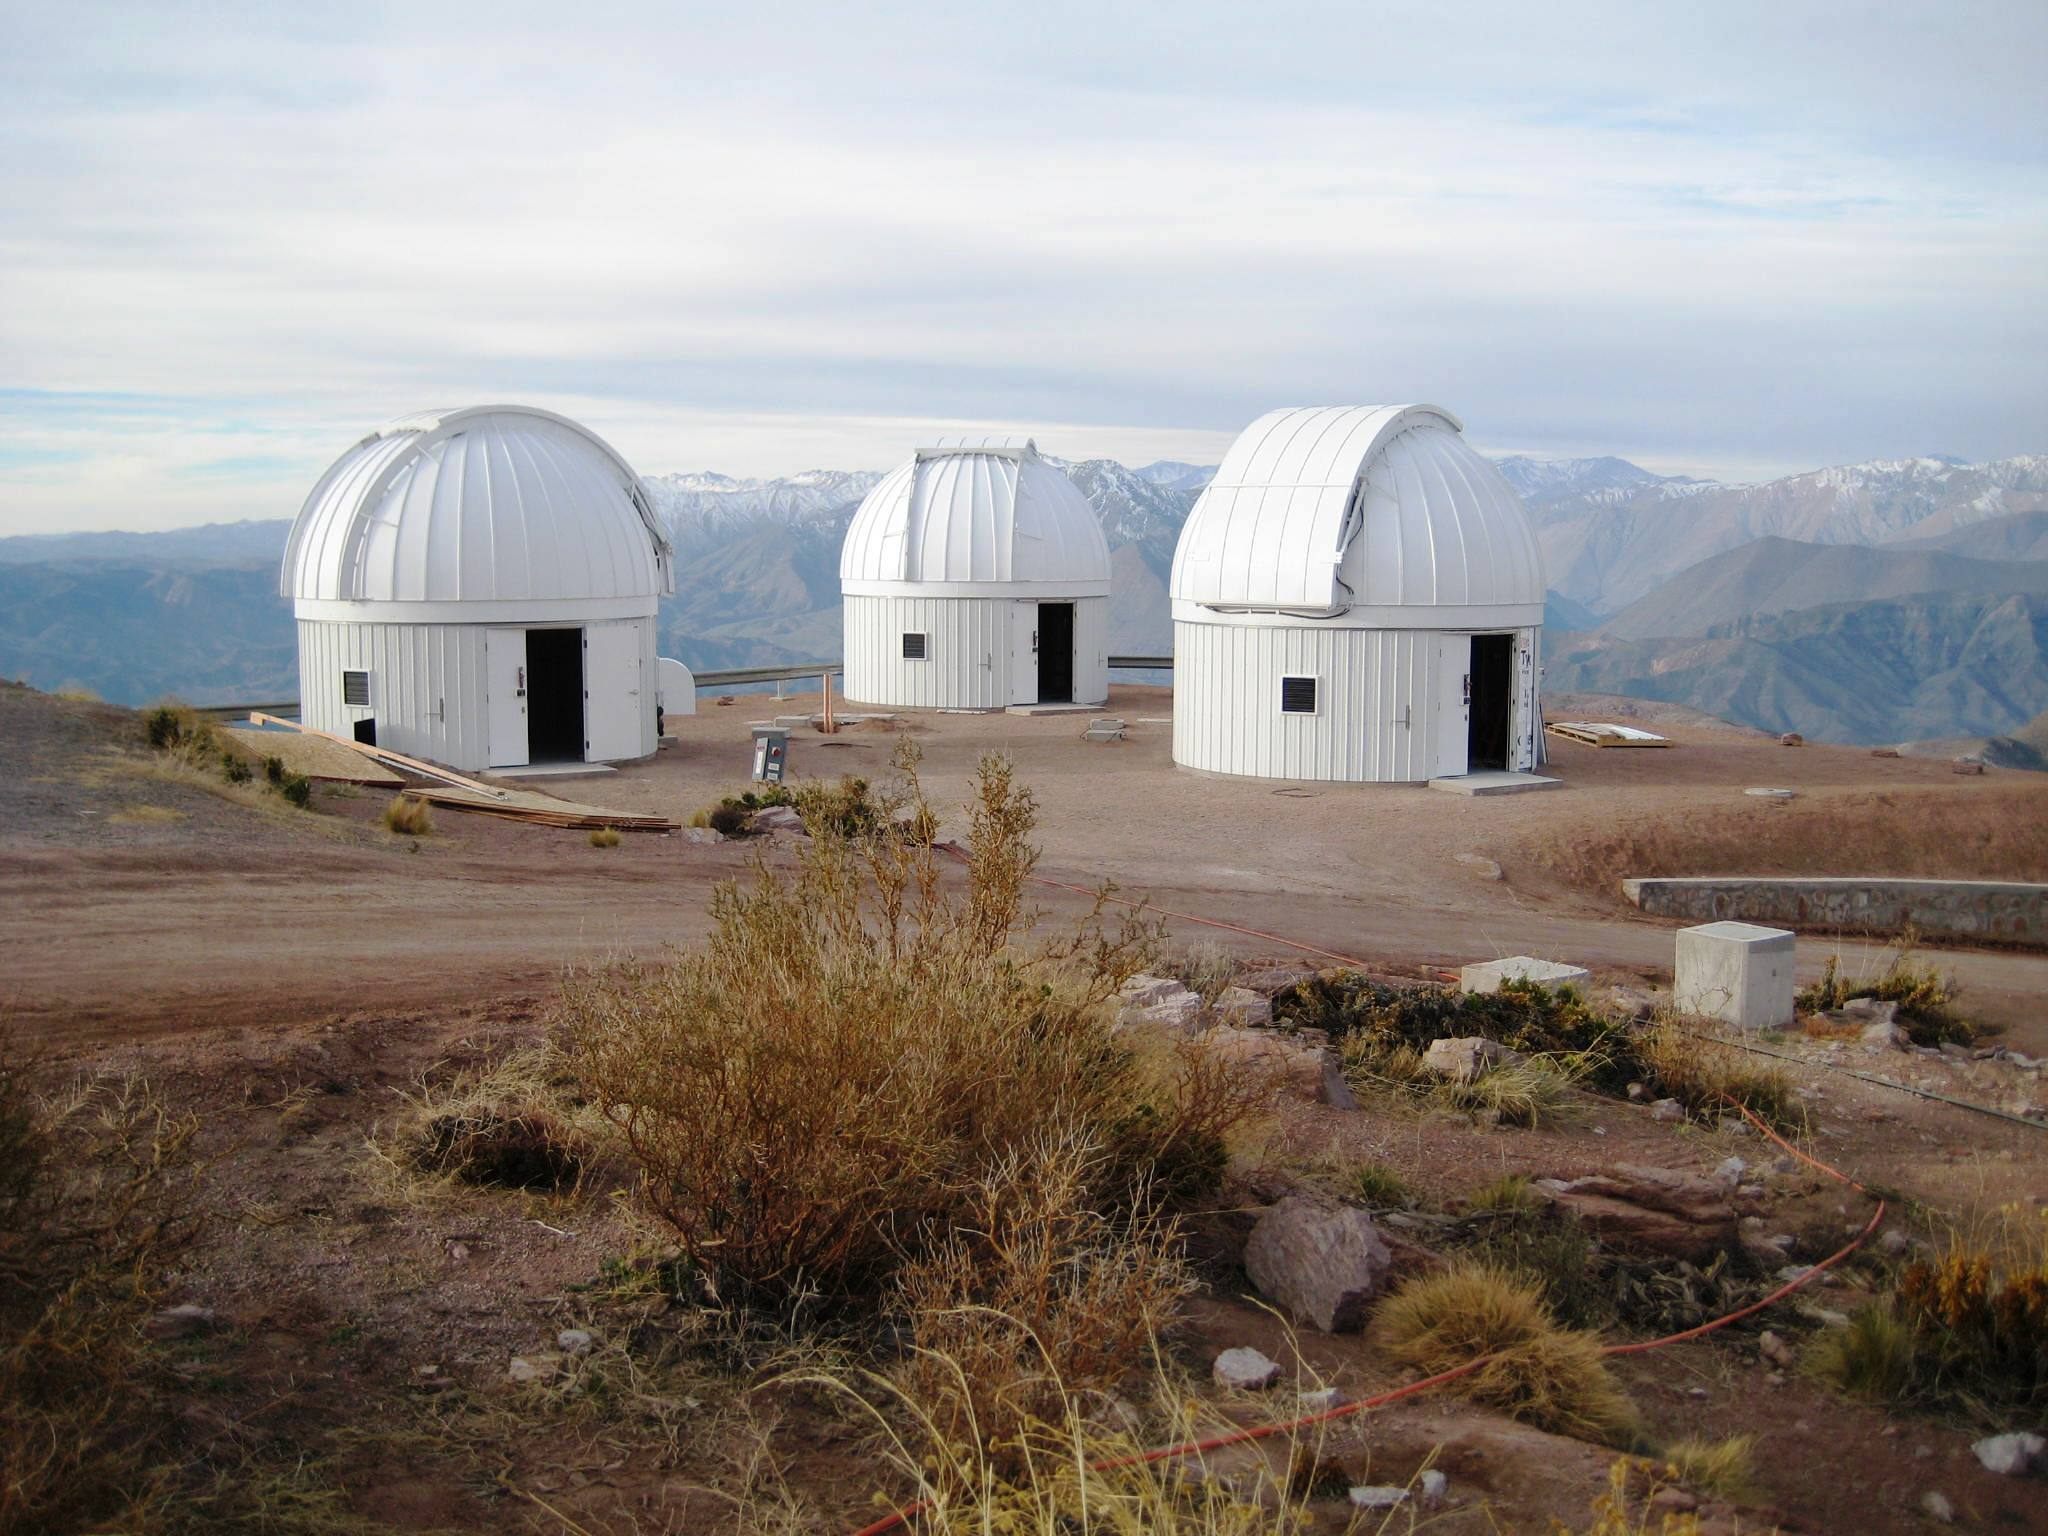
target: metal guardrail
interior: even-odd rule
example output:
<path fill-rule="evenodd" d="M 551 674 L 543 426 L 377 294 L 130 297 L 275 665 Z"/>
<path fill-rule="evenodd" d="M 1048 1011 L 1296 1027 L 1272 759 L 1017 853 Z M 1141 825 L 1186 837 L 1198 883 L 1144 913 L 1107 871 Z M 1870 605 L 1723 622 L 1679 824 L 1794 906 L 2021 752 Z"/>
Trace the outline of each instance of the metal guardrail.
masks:
<path fill-rule="evenodd" d="M 807 680 L 827 674 L 843 675 L 843 664 L 838 662 L 812 662 L 790 665 L 710 670 L 692 672 L 697 689 L 726 687 L 757 683 Z M 195 706 L 199 714 L 223 719 L 258 712 L 295 719 L 299 710 L 298 700 L 287 701 Z M 1172 656 L 1112 656 L 1107 659 L 1111 670 L 1172 670 Z"/>

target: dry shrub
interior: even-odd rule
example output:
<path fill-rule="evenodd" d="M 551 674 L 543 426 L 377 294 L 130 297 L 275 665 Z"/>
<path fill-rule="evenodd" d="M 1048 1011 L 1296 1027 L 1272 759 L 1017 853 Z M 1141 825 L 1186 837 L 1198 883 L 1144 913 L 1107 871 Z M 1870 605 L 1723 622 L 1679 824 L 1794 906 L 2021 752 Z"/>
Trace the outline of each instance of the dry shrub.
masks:
<path fill-rule="evenodd" d="M 1655 1477 L 1632 1478 L 1632 1474 L 1644 1470 L 1641 1464 L 1625 1458 L 1610 1464 L 1607 1489 L 1592 1502 L 1593 1521 L 1580 1532 L 1561 1524 L 1554 1526 L 1554 1536 L 1700 1536 L 1702 1525 L 1699 1515 L 1693 1512 L 1676 1512 L 1658 1506 L 1654 1497 L 1668 1485 Z"/>
<path fill-rule="evenodd" d="M 1505 1126 L 1526 1128 L 1551 1127 L 1574 1118 L 1578 1111 L 1577 1084 L 1582 1068 L 1570 1057 L 1531 1056 L 1519 1062 L 1505 1062 L 1488 1068 L 1471 1080 L 1438 1079 L 1429 1094 L 1437 1102 Z"/>
<path fill-rule="evenodd" d="M 397 834 L 416 837 L 430 835 L 435 830 L 431 805 L 425 800 L 401 793 L 395 795 L 386 807 L 382 819 L 388 829 Z"/>
<path fill-rule="evenodd" d="M 1049 1131 L 1040 1141 L 1014 1150 L 982 1174 L 950 1228 L 927 1234 L 922 1253 L 905 1265 L 896 1286 L 914 1350 L 901 1378 L 907 1395 L 950 1441 L 978 1432 L 993 1455 L 1017 1452 L 1024 1436 L 1058 1422 L 1069 1394 L 1116 1392 L 1143 1366 L 1192 1285 L 1175 1222 L 1146 1204 L 1117 1220 L 1092 1205 L 1104 1154 L 1083 1137 Z"/>
<path fill-rule="evenodd" d="M 622 839 L 622 835 L 617 827 L 606 826 L 594 829 L 590 832 L 588 842 L 593 848 L 608 849 L 620 846 Z"/>
<path fill-rule="evenodd" d="M 1536 1284 L 1492 1265 L 1466 1260 L 1407 1282 L 1381 1305 L 1372 1325 L 1375 1338 L 1397 1358 L 1430 1376 L 1485 1356 L 1494 1358 L 1449 1388 L 1547 1430 L 1611 1443 L 1634 1432 L 1638 1423 L 1635 1411 L 1607 1369 L 1597 1336 L 1563 1329 L 1555 1322 Z"/>
<path fill-rule="evenodd" d="M 2048 1412 L 2048 1212 L 2028 1213 L 2020 1206 L 2004 1211 L 2007 1241 L 1972 1239 L 1956 1233 L 1941 1256 L 1908 1264 L 1897 1280 L 1899 1315 L 1915 1336 L 1913 1386 L 1929 1400 L 1981 1404 L 1997 1415 L 2009 1413 L 2038 1416 Z"/>
<path fill-rule="evenodd" d="M 1916 1045 L 1936 1046 L 1948 1040 L 1966 1044 L 1977 1037 L 1976 1027 L 1956 1011 L 1956 980 L 1914 960 L 1916 936 L 1909 933 L 1889 947 L 1886 968 L 1874 976 L 1855 980 L 1842 974 L 1838 955 L 1829 955 L 1820 981 L 1798 993 L 1797 1004 L 1801 1010 L 1815 1014 L 1837 1010 L 1856 998 L 1868 998 L 1896 1003 L 1900 1022 Z"/>
<path fill-rule="evenodd" d="M 140 1325 L 160 1299 L 167 1269 L 194 1232 L 189 1195 L 191 1120 L 172 1115 L 147 1084 L 120 1080 L 85 1081 L 54 1102 L 38 1099 L 4 1034 L 0 1032 L 0 1531 L 70 1530 L 102 1525 L 157 1497 L 156 1451 L 171 1422 L 146 1384 L 152 1371 L 141 1344 Z"/>
<path fill-rule="evenodd" d="M 1665 1019 L 1635 1038 L 1634 1053 L 1658 1093 L 1679 1101 L 1694 1117 L 1712 1121 L 1736 1112 L 1731 1105 L 1745 1106 L 1769 1124 L 1781 1130 L 1796 1130 L 1804 1126 L 1804 1114 L 1785 1074 L 1738 1047 L 1718 1041 L 1693 1028 Z"/>
<path fill-rule="evenodd" d="M 411 1099 L 394 1138 L 395 1159 L 423 1173 L 479 1186 L 561 1192 L 576 1188 L 596 1157 L 597 1145 L 588 1128 L 577 1123 L 578 1109 L 558 1059 L 546 1048 L 515 1053 L 479 1071 L 462 1074 L 443 1088 L 426 1087 Z"/>
<path fill-rule="evenodd" d="M 1667 1446 L 1661 1456 L 1666 1476 L 1699 1494 L 1722 1499 L 1741 1499 L 1754 1492 L 1754 1455 L 1756 1436 L 1743 1433 L 1714 1441 L 1689 1436 Z"/>
<path fill-rule="evenodd" d="M 1115 1033 L 1112 1000 L 1145 956 L 1152 937 L 1134 918 L 1112 933 L 1093 920 L 1063 940 L 1033 943 L 1023 938 L 1034 804 L 1000 758 L 979 766 L 963 890 L 943 878 L 938 849 L 895 833 L 848 837 L 821 821 L 790 875 L 761 866 L 750 883 L 717 890 L 707 946 L 664 966 L 629 965 L 571 979 L 561 1012 L 577 1073 L 633 1150 L 648 1205 L 674 1228 L 687 1253 L 731 1294 L 779 1307 L 811 1295 L 826 1304 L 875 1305 L 894 1274 L 975 1209 L 986 1180 L 1057 1128 L 1094 1148 L 1082 1203 L 1111 1217 L 1149 1199 L 1213 1188 L 1222 1163 L 1221 1138 L 1250 1107 L 1232 1079 L 1187 1046 L 1168 1047 L 1164 1065 Z M 908 798 L 921 808 L 912 742 L 898 755 Z"/>

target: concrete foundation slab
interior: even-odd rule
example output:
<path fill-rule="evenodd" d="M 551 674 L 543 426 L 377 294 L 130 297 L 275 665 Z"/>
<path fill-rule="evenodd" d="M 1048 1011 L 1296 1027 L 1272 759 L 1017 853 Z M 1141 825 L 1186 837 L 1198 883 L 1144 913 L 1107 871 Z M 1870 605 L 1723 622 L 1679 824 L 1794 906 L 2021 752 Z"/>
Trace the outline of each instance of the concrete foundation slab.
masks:
<path fill-rule="evenodd" d="M 1487 796 L 1552 789 L 1563 787 L 1563 780 L 1522 772 L 1490 770 L 1428 780 L 1429 788 L 1467 796 Z"/>
<path fill-rule="evenodd" d="M 1571 986 L 1584 987 L 1590 980 L 1589 971 L 1571 965 L 1524 956 L 1515 956 L 1493 961 L 1463 966 L 1460 971 L 1460 991 L 1468 993 L 1489 993 L 1498 991 L 1503 981 L 1518 980 L 1539 984 L 1548 988 Z"/>
<path fill-rule="evenodd" d="M 1721 1020 L 1743 1031 L 1783 1028 L 1794 1021 L 1794 979 L 1795 935 L 1790 931 L 1725 920 L 1680 930 L 1676 936 L 1674 1000 L 1679 1011 Z"/>

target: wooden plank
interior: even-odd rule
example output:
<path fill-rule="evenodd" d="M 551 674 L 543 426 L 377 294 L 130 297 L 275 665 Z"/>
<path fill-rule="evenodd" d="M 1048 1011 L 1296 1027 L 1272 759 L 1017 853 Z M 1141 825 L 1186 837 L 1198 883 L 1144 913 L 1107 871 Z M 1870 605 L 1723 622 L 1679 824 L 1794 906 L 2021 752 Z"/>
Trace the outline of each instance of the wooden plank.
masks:
<path fill-rule="evenodd" d="M 1617 728 L 1579 722 L 1546 722 L 1545 729 L 1547 734 L 1600 748 L 1668 748 L 1674 744 L 1666 738 L 1649 733 L 1632 736 L 1620 734 Z"/>
<path fill-rule="evenodd" d="M 402 793 L 451 809 L 473 811 L 502 818 L 566 829 L 595 829 L 609 826 L 624 831 L 676 831 L 679 824 L 665 817 L 642 813 L 622 812 L 567 802 L 539 803 L 527 800 L 480 799 L 463 790 L 413 786 Z"/>
<path fill-rule="evenodd" d="M 397 766 L 419 775 L 487 796 L 501 797 L 509 792 L 470 779 L 445 768 L 389 750 L 259 712 L 252 712 L 249 718 L 253 724 L 280 726 L 342 745 L 388 766 Z"/>

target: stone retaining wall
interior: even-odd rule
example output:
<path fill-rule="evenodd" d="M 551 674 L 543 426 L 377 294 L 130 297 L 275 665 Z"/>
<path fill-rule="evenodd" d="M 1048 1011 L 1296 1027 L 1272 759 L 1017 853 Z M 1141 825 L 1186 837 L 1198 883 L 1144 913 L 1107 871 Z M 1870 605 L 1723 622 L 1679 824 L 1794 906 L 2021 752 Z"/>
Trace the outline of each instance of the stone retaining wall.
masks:
<path fill-rule="evenodd" d="M 1888 935 L 1911 928 L 1925 938 L 2048 947 L 2048 885 L 2013 882 L 1844 878 L 1705 877 L 1628 879 L 1622 882 L 1624 896 L 1646 913 L 1696 922 L 1731 920 Z"/>

